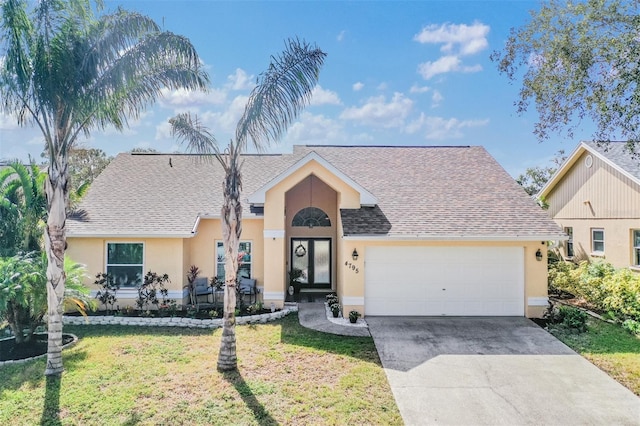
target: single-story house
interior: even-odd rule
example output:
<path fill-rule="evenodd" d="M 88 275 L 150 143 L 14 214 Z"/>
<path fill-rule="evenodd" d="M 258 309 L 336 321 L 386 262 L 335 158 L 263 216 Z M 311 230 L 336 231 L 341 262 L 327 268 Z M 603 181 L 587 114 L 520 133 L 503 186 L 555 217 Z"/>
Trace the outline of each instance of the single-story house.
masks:
<path fill-rule="evenodd" d="M 612 142 L 607 145 L 599 146 L 594 142 L 581 142 L 538 194 L 548 205 L 548 214 L 571 238 L 562 245 L 561 253 L 567 259 L 581 260 L 586 259 L 604 259 L 617 267 L 629 267 L 635 270 L 640 270 L 640 159 L 634 158 L 625 148 L 625 142 Z"/>
<path fill-rule="evenodd" d="M 565 234 L 482 147 L 295 146 L 291 154 L 244 155 L 243 162 L 243 209 L 240 274 L 256 279 L 264 305 L 280 307 L 285 303 L 289 272 L 293 267 L 303 271 L 303 291 L 332 290 L 338 293 L 344 313 L 354 309 L 365 315 L 541 316 L 547 305 L 547 240 L 560 240 Z M 168 274 L 171 280 L 169 296 L 187 302 L 186 277 L 190 265 L 197 265 L 207 277 L 224 275 L 221 222 L 223 170 L 216 161 L 205 161 L 187 154 L 119 154 L 95 181 L 80 206 L 80 213 L 67 220 L 68 254 L 73 260 L 86 264 L 90 273 L 109 272 L 123 285 L 118 294 L 119 301 L 136 298 L 135 286 L 146 271 Z"/>

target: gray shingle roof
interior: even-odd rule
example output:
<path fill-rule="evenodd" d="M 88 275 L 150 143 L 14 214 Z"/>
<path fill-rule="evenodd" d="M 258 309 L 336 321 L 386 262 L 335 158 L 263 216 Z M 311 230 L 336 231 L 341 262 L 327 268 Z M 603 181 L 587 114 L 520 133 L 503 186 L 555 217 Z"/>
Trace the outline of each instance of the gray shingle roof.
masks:
<path fill-rule="evenodd" d="M 276 155 L 248 155 L 244 157 L 243 176 L 244 217 L 251 215 L 247 197 L 308 154 L 314 152 L 373 194 L 378 200 L 378 206 L 340 210 L 345 235 L 382 235 L 391 237 L 476 238 L 519 238 L 562 235 L 561 230 L 482 147 L 382 147 L 296 146 L 292 154 Z M 119 154 L 95 181 L 80 207 L 85 213 L 85 220 L 71 219 L 67 222 L 69 235 L 149 235 L 170 236 L 189 235 L 199 215 L 219 216 L 222 200 L 221 190 L 223 172 L 218 163 L 196 162 L 194 157 L 186 155 L 150 154 Z"/>
<path fill-rule="evenodd" d="M 634 176 L 635 178 L 640 179 L 640 158 L 633 158 L 632 154 L 626 149 L 626 142 L 610 142 L 606 145 L 598 146 L 597 142 L 589 141 L 584 143 L 617 165 L 628 173 Z"/>

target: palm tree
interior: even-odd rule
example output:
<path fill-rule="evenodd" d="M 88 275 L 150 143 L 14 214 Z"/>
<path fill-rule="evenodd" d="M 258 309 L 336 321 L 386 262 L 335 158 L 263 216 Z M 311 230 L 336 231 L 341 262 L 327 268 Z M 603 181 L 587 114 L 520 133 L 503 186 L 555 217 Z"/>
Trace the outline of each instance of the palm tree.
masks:
<path fill-rule="evenodd" d="M 66 243 L 65 224 L 69 195 L 68 156 L 81 137 L 88 136 L 92 130 L 112 126 L 119 130 L 126 128 L 128 118 L 138 118 L 141 112 L 161 95 L 161 88 L 205 89 L 208 80 L 194 48 L 186 38 L 162 31 L 154 21 L 145 16 L 120 9 L 111 14 L 96 16 L 90 0 L 39 0 L 30 11 L 25 0 L 4 0 L 0 12 L 0 35 L 5 51 L 0 62 L 0 110 L 16 116 L 20 125 L 35 124 L 42 134 L 48 161 L 48 175 L 45 184 L 48 217 L 44 232 L 44 244 L 47 257 L 48 353 L 45 375 L 59 375 L 63 370 L 61 353 L 62 333 L 62 304 L 65 287 L 64 256 Z M 102 0 L 97 0 L 96 9 L 101 10 Z"/>
<path fill-rule="evenodd" d="M 182 142 L 187 142 L 188 149 L 192 152 L 204 156 L 213 154 L 224 170 L 225 176 L 223 187 L 224 204 L 221 211 L 223 239 L 225 258 L 225 280 L 223 329 L 217 367 L 221 371 L 228 371 L 237 369 L 235 322 L 236 284 L 238 261 L 239 241 L 242 229 L 242 207 L 240 202 L 241 182 L 241 156 L 249 142 L 259 151 L 265 144 L 278 140 L 309 101 L 326 54 L 316 47 L 296 39 L 287 41 L 285 49 L 278 57 L 272 57 L 271 63 L 267 71 L 259 76 L 257 85 L 250 94 L 244 113 L 237 124 L 235 138 L 231 140 L 224 151 L 220 150 L 213 135 L 197 118 L 188 113 L 180 114 L 170 120 L 173 134 Z"/>
<path fill-rule="evenodd" d="M 19 252 L 37 251 L 41 250 L 42 225 L 46 219 L 46 201 L 44 193 L 44 183 L 46 175 L 32 159 L 28 167 L 16 160 L 8 164 L 0 173 L 0 215 L 3 219 L 0 234 L 0 255 L 7 255 L 12 256 Z"/>

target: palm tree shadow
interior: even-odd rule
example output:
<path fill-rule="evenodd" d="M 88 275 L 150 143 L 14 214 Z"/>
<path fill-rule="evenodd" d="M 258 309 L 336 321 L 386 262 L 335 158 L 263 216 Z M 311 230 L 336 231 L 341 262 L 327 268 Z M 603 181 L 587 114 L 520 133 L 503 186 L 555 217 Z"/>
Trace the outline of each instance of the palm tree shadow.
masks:
<path fill-rule="evenodd" d="M 252 412 L 257 423 L 261 425 L 278 425 L 278 423 L 269 413 L 261 402 L 256 398 L 248 384 L 247 384 L 239 371 L 221 372 L 224 379 L 234 386 L 234 387 L 243 400 L 245 404 Z"/>
<path fill-rule="evenodd" d="M 41 425 L 54 426 L 58 426 L 62 424 L 60 418 L 60 392 L 62 379 L 61 376 L 47 376 L 46 379 L 44 405 L 40 422 Z"/>

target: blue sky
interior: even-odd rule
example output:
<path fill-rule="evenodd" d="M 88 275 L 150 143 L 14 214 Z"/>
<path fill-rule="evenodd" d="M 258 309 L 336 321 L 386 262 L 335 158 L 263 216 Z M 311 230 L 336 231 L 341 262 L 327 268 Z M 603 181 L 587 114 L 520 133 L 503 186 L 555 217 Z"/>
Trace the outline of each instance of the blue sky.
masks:
<path fill-rule="evenodd" d="M 164 98 L 122 133 L 113 130 L 95 131 L 81 145 L 103 149 L 110 155 L 138 147 L 152 147 L 162 152 L 185 151 L 170 137 L 168 120 L 178 112 L 191 111 L 198 114 L 211 129 L 220 143 L 226 143 L 232 135 L 256 76 L 267 67 L 271 55 L 282 51 L 286 38 L 297 37 L 316 44 L 328 54 L 312 103 L 292 126 L 280 143 L 269 148 L 268 152 L 290 152 L 293 144 L 396 145 L 483 145 L 513 177 L 531 166 L 546 165 L 560 148 L 570 152 L 580 140 L 589 139 L 592 129 L 576 132 L 574 141 L 558 136 L 540 143 L 533 137 L 534 112 L 518 117 L 514 105 L 520 87 L 498 73 L 488 55 L 502 48 L 511 28 L 524 23 L 539 3 L 528 1 L 325 1 L 260 2 L 191 0 L 115 1 L 105 0 L 106 10 L 114 10 L 117 6 L 147 14 L 168 30 L 188 37 L 196 47 L 211 76 L 211 93 L 166 92 Z M 26 160 L 28 153 L 38 158 L 43 146 L 41 136 L 33 129 L 18 129 L 13 118 L 0 115 L 0 158 Z"/>

